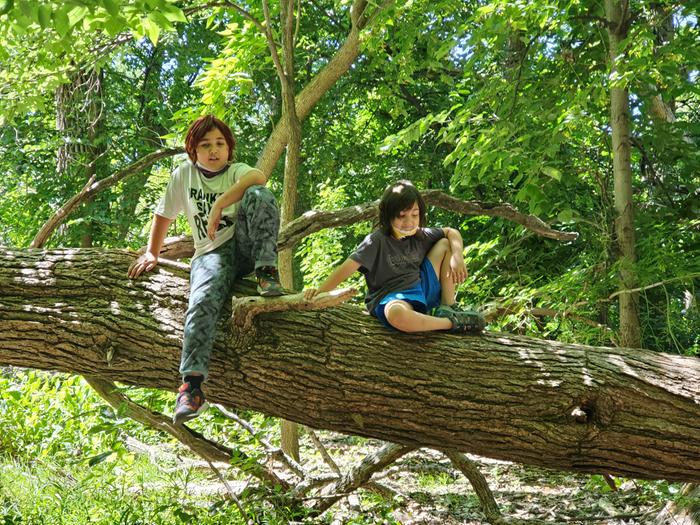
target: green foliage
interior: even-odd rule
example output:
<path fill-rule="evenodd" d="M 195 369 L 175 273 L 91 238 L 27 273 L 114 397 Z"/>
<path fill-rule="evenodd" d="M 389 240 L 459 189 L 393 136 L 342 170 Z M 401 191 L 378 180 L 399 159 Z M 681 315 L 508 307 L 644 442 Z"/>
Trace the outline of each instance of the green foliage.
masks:
<path fill-rule="evenodd" d="M 297 256 L 300 260 L 300 266 L 305 278 L 305 283 L 310 286 L 318 286 L 330 274 L 332 270 L 343 262 L 359 242 L 372 229 L 368 223 L 359 223 L 348 229 L 326 229 L 305 238 L 297 251 Z M 326 181 L 318 186 L 319 201 L 324 209 L 330 210 L 343 208 L 350 204 L 344 187 L 332 187 L 330 181 Z M 361 278 L 360 274 L 356 274 L 342 286 L 347 287 L 354 287 L 359 290 L 364 289 L 364 282 Z"/>
<path fill-rule="evenodd" d="M 145 0 L 137 1 L 103 0 L 96 2 L 72 1 L 47 3 L 34 0 L 18 0 L 16 5 L 12 2 L 6 2 L 4 7 L 0 7 L 0 16 L 6 17 L 5 23 L 9 22 L 11 30 L 19 37 L 40 29 L 46 31 L 61 48 L 68 50 L 73 42 L 73 31 L 104 31 L 112 37 L 126 30 L 131 30 L 137 39 L 147 35 L 155 45 L 162 30 L 172 30 L 174 23 L 187 21 L 181 9 L 173 2 L 166 0 Z"/>
<path fill-rule="evenodd" d="M 112 525 L 116 523 L 127 525 L 185 525 L 194 521 L 207 525 L 229 523 L 233 525 L 245 523 L 235 505 L 221 502 L 215 506 L 202 505 L 202 500 L 185 495 L 184 488 L 198 479 L 189 472 L 162 473 L 152 467 L 146 457 L 128 466 L 122 462 L 118 467 L 93 466 L 88 470 L 62 467 L 50 461 L 35 466 L 16 462 L 4 462 L 0 467 L 0 518 L 6 523 L 29 525 L 84 525 L 91 524 Z"/>
<path fill-rule="evenodd" d="M 524 213 L 533 213 L 559 229 L 581 233 L 570 244 L 544 239 L 508 221 L 430 210 L 429 224 L 461 228 L 470 277 L 459 289 L 458 300 L 493 311 L 489 328 L 572 342 L 605 345 L 616 343 L 618 274 L 609 118 L 609 88 L 624 84 L 631 94 L 632 153 L 641 319 L 645 347 L 690 355 L 700 355 L 700 256 L 700 144 L 698 68 L 700 57 L 697 2 L 637 3 L 619 74 L 611 78 L 602 7 L 582 2 L 418 0 L 391 5 L 362 36 L 361 54 L 349 72 L 330 89 L 304 123 L 298 209 L 336 209 L 377 199 L 388 182 L 407 177 L 420 187 L 442 189 L 459 198 L 511 203 Z M 92 161 L 98 181 L 165 144 L 181 145 L 189 122 L 208 111 L 229 120 L 238 139 L 237 159 L 253 165 L 281 112 L 280 87 L 265 40 L 257 27 L 235 10 L 167 0 L 114 0 L 53 2 L 0 0 L 0 22 L 7 29 L 0 39 L 0 170 L 0 245 L 27 246 L 43 223 L 84 186 Z M 0 519 L 7 523 L 240 523 L 237 509 L 219 499 L 202 503 L 182 491 L 199 474 L 177 471 L 162 472 L 130 453 L 123 444 L 129 435 L 149 444 L 164 444 L 164 436 L 145 430 L 102 404 L 78 378 L 10 369 L 0 375 L 0 407 L 4 431 L 0 439 Z M 87 240 L 94 246 L 139 248 L 147 241 L 152 212 L 178 159 L 170 159 L 117 185 L 74 212 L 50 241 L 49 246 L 78 246 Z M 303 5 L 296 49 L 297 91 L 302 89 L 341 46 L 349 29 L 348 2 L 326 0 Z M 305 284 L 315 286 L 343 261 L 372 226 L 364 223 L 317 233 L 301 241 L 296 254 Z M 234 430 L 216 411 L 210 411 L 192 426 L 240 451 L 253 461 L 262 454 L 256 438 Z M 128 394 L 146 407 L 168 413 L 173 394 L 128 388 Z M 373 510 L 355 523 L 392 523 L 390 504 L 366 497 Z M 250 504 L 265 522 L 283 523 L 304 517 L 283 515 L 251 496 Z M 661 6 L 673 14 L 676 27 L 671 39 L 660 41 Z M 99 104 L 102 117 L 90 133 L 84 114 L 86 99 Z M 674 485 L 649 484 L 648 499 L 673 499 Z M 68 170 L 57 170 L 57 155 L 69 145 L 78 152 Z M 661 122 L 654 110 L 659 96 L 673 109 L 675 119 Z M 68 108 L 57 102 L 57 89 L 76 88 Z M 90 91 L 80 80 L 93 73 L 100 81 L 99 91 Z M 282 162 L 278 164 L 269 185 L 280 195 Z M 261 3 L 241 4 L 256 18 L 263 19 Z M 274 420 L 247 413 L 267 433 Z M 593 476 L 589 490 L 604 492 L 607 484 Z M 189 232 L 182 216 L 170 233 Z M 64 110 L 70 125 L 60 129 L 55 123 Z M 440 485 L 450 480 L 424 477 L 425 485 Z M 446 507 L 465 506 L 464 501 L 448 500 Z M 348 284 L 364 288 L 360 274 Z"/>
<path fill-rule="evenodd" d="M 6 369 L 0 373 L 0 409 L 4 431 L 0 441 L 0 519 L 0 523 L 18 523 L 36 525 L 81 524 L 178 525 L 196 521 L 203 524 L 244 523 L 236 506 L 218 496 L 205 497 L 189 494 L 188 488 L 208 481 L 208 472 L 185 466 L 166 455 L 174 443 L 157 432 L 147 429 L 107 407 L 81 378 L 43 372 Z M 261 447 L 254 438 L 243 432 L 232 431 L 230 422 L 212 410 L 196 421 L 214 439 L 245 450 L 248 457 L 237 465 L 245 477 L 247 461 L 263 461 Z M 300 517 L 268 505 L 271 495 L 252 491 L 246 503 L 249 513 L 258 517 L 258 523 L 286 523 Z M 154 411 L 166 411 L 173 403 L 173 394 L 155 390 L 128 388 L 129 398 Z M 137 439 L 138 443 L 155 446 L 156 458 L 134 453 L 126 447 L 127 438 Z M 258 414 L 242 414 L 267 434 L 276 422 Z"/>

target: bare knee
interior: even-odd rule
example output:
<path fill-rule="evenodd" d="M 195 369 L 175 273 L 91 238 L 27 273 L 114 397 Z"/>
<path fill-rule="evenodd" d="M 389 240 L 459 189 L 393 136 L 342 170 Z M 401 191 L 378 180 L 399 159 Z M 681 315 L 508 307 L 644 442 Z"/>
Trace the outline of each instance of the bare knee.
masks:
<path fill-rule="evenodd" d="M 430 251 L 429 250 L 428 256 L 434 253 L 442 256 L 450 250 L 450 246 L 449 242 L 447 238 L 442 238 L 434 244 Z"/>
<path fill-rule="evenodd" d="M 413 309 L 406 303 L 402 301 L 392 301 L 385 306 L 384 313 L 389 324 L 396 329 L 402 331 L 407 332 L 412 331 L 413 319 L 412 320 Z"/>
<path fill-rule="evenodd" d="M 435 271 L 436 275 L 440 278 L 442 263 L 444 260 L 451 252 L 449 241 L 445 237 L 436 242 L 426 256 L 430 261 Z"/>

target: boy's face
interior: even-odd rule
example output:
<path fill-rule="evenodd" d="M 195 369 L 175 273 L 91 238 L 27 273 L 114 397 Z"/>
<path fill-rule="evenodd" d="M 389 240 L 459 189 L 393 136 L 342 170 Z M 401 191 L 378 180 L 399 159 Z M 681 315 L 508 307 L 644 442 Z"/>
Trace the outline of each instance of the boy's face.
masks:
<path fill-rule="evenodd" d="M 417 202 L 415 202 L 412 207 L 402 211 L 391 222 L 392 227 L 404 234 L 414 234 L 420 223 L 420 210 Z"/>
<path fill-rule="evenodd" d="M 206 169 L 210 171 L 217 171 L 225 167 L 228 162 L 229 152 L 229 148 L 222 133 L 218 128 L 214 127 L 204 135 L 202 139 L 196 144 L 196 153 L 197 161 Z"/>

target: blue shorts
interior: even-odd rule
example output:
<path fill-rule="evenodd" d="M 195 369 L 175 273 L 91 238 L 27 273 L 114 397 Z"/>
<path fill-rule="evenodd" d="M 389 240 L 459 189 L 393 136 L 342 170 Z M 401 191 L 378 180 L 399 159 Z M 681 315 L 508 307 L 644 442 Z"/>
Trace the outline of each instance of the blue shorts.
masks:
<path fill-rule="evenodd" d="M 420 282 L 413 287 L 406 289 L 390 293 L 383 297 L 374 310 L 374 315 L 387 327 L 393 328 L 387 320 L 384 311 L 386 304 L 394 300 L 400 300 L 405 301 L 412 305 L 415 311 L 425 314 L 441 304 L 441 286 L 437 275 L 429 259 L 425 258 L 422 262 L 420 268 Z"/>

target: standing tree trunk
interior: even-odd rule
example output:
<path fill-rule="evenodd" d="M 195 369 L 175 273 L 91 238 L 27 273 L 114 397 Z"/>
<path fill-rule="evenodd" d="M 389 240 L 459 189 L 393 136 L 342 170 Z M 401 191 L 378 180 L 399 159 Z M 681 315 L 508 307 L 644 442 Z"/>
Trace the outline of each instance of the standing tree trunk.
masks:
<path fill-rule="evenodd" d="M 626 291 L 637 287 L 634 218 L 634 210 L 632 185 L 629 96 L 620 78 L 622 73 L 620 44 L 627 36 L 631 19 L 628 0 L 605 0 L 605 7 L 608 24 L 611 94 L 611 102 L 610 107 L 611 117 L 615 205 L 617 215 L 616 220 L 616 231 L 619 250 L 619 261 L 620 289 L 626 292 L 619 294 L 620 336 L 620 345 L 627 347 L 641 347 L 641 334 L 638 311 L 638 293 Z"/>
<path fill-rule="evenodd" d="M 88 71 L 80 70 L 74 74 L 71 81 L 58 87 L 55 94 L 56 112 L 56 127 L 62 138 L 62 142 L 57 151 L 56 168 L 58 176 L 73 181 L 78 180 L 81 186 L 92 177 L 96 175 L 98 158 L 104 151 L 104 147 L 99 145 L 97 140 L 101 132 L 103 110 L 102 93 L 103 74 L 94 69 Z M 81 236 L 81 247 L 91 247 L 93 240 L 93 224 L 88 220 Z M 84 213 L 90 214 L 89 205 Z"/>
<path fill-rule="evenodd" d="M 285 82 L 282 90 L 283 102 L 283 115 L 289 127 L 288 141 L 286 150 L 281 215 L 281 226 L 285 225 L 292 221 L 295 217 L 298 194 L 298 178 L 300 165 L 301 131 L 301 123 L 297 115 L 295 102 L 294 25 L 296 18 L 294 14 L 294 0 L 280 0 L 281 22 L 283 26 L 282 38 L 283 48 L 283 61 L 285 72 Z M 282 420 L 281 427 L 281 448 L 289 455 L 296 460 L 300 460 L 299 441 L 299 429 L 297 424 L 286 420 Z M 281 284 L 286 288 L 294 290 L 294 246 L 281 251 L 279 255 Z M 302 13 L 297 13 L 298 18 Z"/>
<path fill-rule="evenodd" d="M 294 28 L 297 17 L 294 12 L 294 0 L 280 0 L 280 20 L 282 47 L 281 61 L 277 52 L 271 30 L 272 25 L 267 0 L 263 0 L 266 22 L 268 44 L 280 81 L 282 97 L 282 119 L 287 130 L 287 138 L 281 210 L 281 227 L 295 219 L 301 140 L 301 123 L 297 114 L 295 100 L 295 66 L 294 61 L 295 33 Z M 283 420 L 281 424 L 281 448 L 294 459 L 299 461 L 299 436 L 297 424 Z M 294 289 L 293 246 L 279 252 L 279 273 L 282 286 L 288 289 Z"/>

